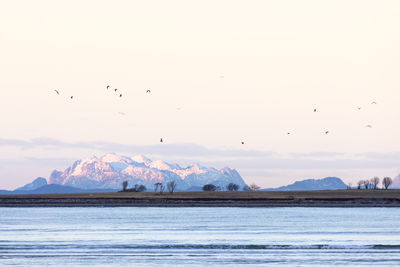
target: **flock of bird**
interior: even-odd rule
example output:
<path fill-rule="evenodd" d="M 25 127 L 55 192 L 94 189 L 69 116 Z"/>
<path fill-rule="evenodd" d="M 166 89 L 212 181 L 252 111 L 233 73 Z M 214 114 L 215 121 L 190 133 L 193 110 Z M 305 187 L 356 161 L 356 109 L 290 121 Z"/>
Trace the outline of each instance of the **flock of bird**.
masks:
<path fill-rule="evenodd" d="M 376 105 L 377 103 L 378 102 L 375 101 L 371 102 L 371 105 Z M 60 93 L 59 91 L 55 89 L 54 91 L 55 91 L 57 95 L 60 95 Z M 365 126 L 368 128 L 372 128 L 372 125 L 369 124 Z M 151 92 L 151 90 L 147 89 L 146 92 L 148 94 L 152 93 Z M 118 114 L 123 115 L 127 115 L 123 112 L 118 112 Z M 323 132 L 325 133 L 325 135 L 329 134 L 329 131 L 327 130 Z M 109 85 L 107 85 L 106 88 L 108 90 L 112 87 Z M 112 90 L 116 93 L 118 90 L 119 89 L 115 88 Z M 160 138 L 160 143 L 162 143 L 164 142 L 163 138 Z M 120 98 L 121 97 L 124 95 L 122 93 L 118 93 Z M 317 108 L 315 108 L 313 110 L 315 114 L 317 112 Z M 241 144 L 243 145 L 246 143 L 243 141 L 241 141 Z M 360 110 L 363 108 L 361 107 L 357 107 L 358 110 Z M 292 132 L 287 132 L 287 135 L 290 135 L 291 133 Z M 70 98 L 72 100 L 74 96 L 71 95 Z M 224 76 L 220 76 L 220 78 L 224 78 Z M 177 108 L 177 110 L 180 110 L 182 108 Z"/>
<path fill-rule="evenodd" d="M 371 105 L 376 105 L 377 103 L 378 102 L 375 101 L 371 102 Z M 372 128 L 372 125 L 369 124 L 365 126 L 368 128 Z M 329 131 L 327 130 L 323 133 L 328 134 L 329 134 Z M 360 110 L 363 108 L 361 107 L 357 107 L 358 110 Z M 316 110 L 318 109 L 314 108 L 314 113 L 318 111 Z M 291 133 L 292 132 L 287 132 L 287 135 L 290 135 Z"/>

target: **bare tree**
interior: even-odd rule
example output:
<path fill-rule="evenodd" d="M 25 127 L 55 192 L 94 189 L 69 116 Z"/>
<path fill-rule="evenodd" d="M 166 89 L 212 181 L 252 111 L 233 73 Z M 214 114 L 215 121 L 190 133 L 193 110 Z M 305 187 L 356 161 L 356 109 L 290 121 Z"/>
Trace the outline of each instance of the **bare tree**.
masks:
<path fill-rule="evenodd" d="M 256 191 L 260 189 L 260 185 L 259 187 L 258 185 L 254 183 L 250 185 L 250 189 L 253 191 Z"/>
<path fill-rule="evenodd" d="M 392 178 L 388 177 L 384 177 L 382 181 L 382 185 L 383 185 L 385 189 L 389 189 L 388 188 L 393 182 Z"/>
<path fill-rule="evenodd" d="M 173 193 L 177 185 L 176 181 L 171 181 L 167 183 L 167 188 L 170 194 L 174 194 Z"/>
<path fill-rule="evenodd" d="M 380 181 L 379 177 L 373 177 L 370 181 L 373 186 L 373 189 L 377 189 L 377 187 Z"/>
<path fill-rule="evenodd" d="M 361 187 L 364 183 L 364 180 L 359 180 L 357 183 L 357 189 L 361 189 Z"/>
<path fill-rule="evenodd" d="M 229 183 L 227 187 L 228 190 L 231 191 L 238 191 L 239 187 L 238 185 L 233 183 Z"/>
<path fill-rule="evenodd" d="M 368 190 L 370 183 L 370 181 L 368 180 L 363 180 L 363 184 L 366 190 L 367 188 Z"/>
<path fill-rule="evenodd" d="M 347 188 L 349 190 L 353 189 L 352 188 L 352 183 L 348 183 Z"/>
<path fill-rule="evenodd" d="M 158 182 L 154 184 L 154 192 L 157 192 L 161 184 L 162 186 L 162 183 Z"/>
<path fill-rule="evenodd" d="M 126 191 L 127 190 L 128 182 L 129 181 L 123 181 L 122 183 L 123 191 Z"/>
<path fill-rule="evenodd" d="M 164 190 L 165 189 L 164 184 L 161 183 L 159 189 L 160 194 L 163 194 Z"/>

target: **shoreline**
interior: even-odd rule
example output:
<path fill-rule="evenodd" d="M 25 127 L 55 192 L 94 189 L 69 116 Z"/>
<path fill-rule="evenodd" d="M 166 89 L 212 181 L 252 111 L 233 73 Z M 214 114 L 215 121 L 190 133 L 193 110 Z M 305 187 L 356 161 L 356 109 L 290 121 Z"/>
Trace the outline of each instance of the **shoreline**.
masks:
<path fill-rule="evenodd" d="M 239 192 L 177 192 L 173 194 L 164 193 L 163 195 L 149 192 L 138 193 L 130 192 L 100 193 L 64 194 L 20 195 L 0 195 L 0 207 L 400 207 L 400 190 L 332 190 L 330 191 L 275 191 Z"/>

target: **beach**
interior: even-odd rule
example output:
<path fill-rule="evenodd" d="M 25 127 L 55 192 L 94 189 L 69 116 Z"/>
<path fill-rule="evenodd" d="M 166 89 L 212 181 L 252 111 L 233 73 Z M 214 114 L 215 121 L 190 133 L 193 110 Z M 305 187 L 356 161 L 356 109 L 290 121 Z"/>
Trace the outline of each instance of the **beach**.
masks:
<path fill-rule="evenodd" d="M 400 190 L 395 189 L 391 190 L 340 190 L 318 191 L 259 191 L 253 192 L 245 191 L 229 192 L 231 191 L 211 192 L 176 192 L 172 194 L 167 192 L 162 194 L 150 192 L 131 192 L 97 193 L 57 194 L 13 195 L 0 195 L 0 207 L 130 207 L 239 207 L 400 207 Z"/>

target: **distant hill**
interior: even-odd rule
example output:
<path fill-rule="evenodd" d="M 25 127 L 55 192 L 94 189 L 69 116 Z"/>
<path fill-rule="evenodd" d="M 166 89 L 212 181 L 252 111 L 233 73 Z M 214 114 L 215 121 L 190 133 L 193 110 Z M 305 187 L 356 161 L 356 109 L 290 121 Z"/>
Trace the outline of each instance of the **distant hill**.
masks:
<path fill-rule="evenodd" d="M 33 190 L 37 189 L 48 184 L 46 179 L 42 177 L 39 177 L 34 180 L 34 181 L 14 190 L 14 191 L 18 191 L 22 190 L 26 191 Z"/>
<path fill-rule="evenodd" d="M 23 190 L 26 195 L 25 191 L 26 192 L 29 192 L 29 194 L 40 194 L 59 193 L 82 193 L 85 191 L 81 189 L 68 186 L 64 186 L 55 184 L 49 184 L 51 185 L 46 185 L 38 188 L 34 190 L 30 190 L 30 191 Z"/>
<path fill-rule="evenodd" d="M 270 188 L 262 189 L 262 191 L 293 191 L 316 190 L 329 190 L 346 189 L 347 185 L 339 178 L 335 177 L 325 177 L 327 178 L 319 179 L 310 179 L 299 181 L 294 182 L 294 183 L 289 185 L 276 188 Z"/>
<path fill-rule="evenodd" d="M 393 179 L 393 184 L 389 187 L 392 188 L 400 188 L 400 174 L 394 178 Z"/>
<path fill-rule="evenodd" d="M 67 186 L 60 185 L 56 184 L 46 184 L 46 185 L 36 188 L 32 190 L 22 190 L 18 189 L 13 191 L 7 190 L 0 190 L 0 194 L 4 195 L 7 194 L 13 194 L 11 195 L 20 194 L 43 194 L 64 193 L 90 193 L 111 192 L 116 192 L 116 190 L 112 189 L 90 189 L 86 190 L 78 188 Z"/>

